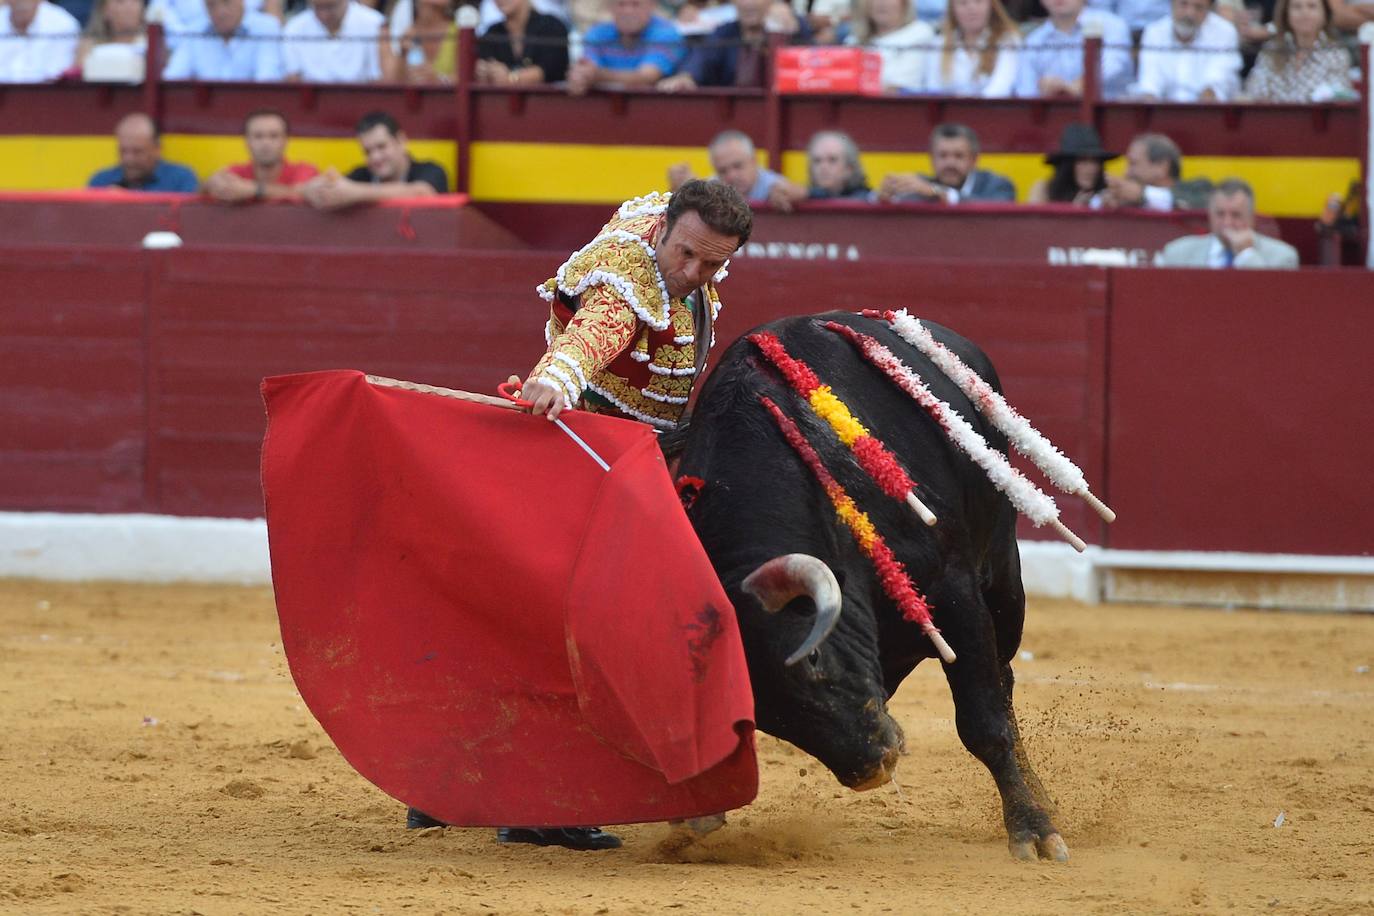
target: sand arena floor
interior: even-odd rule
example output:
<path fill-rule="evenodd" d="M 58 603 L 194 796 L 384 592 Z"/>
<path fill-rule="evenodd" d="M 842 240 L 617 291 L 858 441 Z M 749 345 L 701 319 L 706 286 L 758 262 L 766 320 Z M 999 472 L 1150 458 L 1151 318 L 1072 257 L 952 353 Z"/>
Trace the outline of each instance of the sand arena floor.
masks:
<path fill-rule="evenodd" d="M 807 756 L 766 736 L 760 739 L 762 786 L 759 800 L 680 861 L 666 861 L 656 849 L 663 825 L 624 828 L 625 849 L 597 854 L 494 845 L 490 830 L 403 831 L 403 808 L 360 778 L 342 760 L 297 698 L 279 648 L 271 594 L 265 589 L 0 583 L 0 913 L 752 913 L 1374 913 L 1374 672 L 1374 618 L 1037 602 L 1031 605 L 1018 699 L 1032 757 L 1061 809 L 1057 819 L 1074 857 L 1068 865 L 1016 864 L 1008 855 L 992 780 L 956 741 L 947 691 L 935 665 L 918 669 L 893 702 L 913 750 L 898 773 L 902 789 L 850 794 Z"/>

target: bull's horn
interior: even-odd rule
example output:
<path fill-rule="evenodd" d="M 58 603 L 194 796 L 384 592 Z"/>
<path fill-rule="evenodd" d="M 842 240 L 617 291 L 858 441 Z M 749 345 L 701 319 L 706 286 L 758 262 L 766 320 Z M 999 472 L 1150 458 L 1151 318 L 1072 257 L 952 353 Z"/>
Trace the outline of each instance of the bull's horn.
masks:
<path fill-rule="evenodd" d="M 807 554 L 789 554 L 767 561 L 743 580 L 742 589 L 756 600 L 770 613 L 775 613 L 796 597 L 807 594 L 814 601 L 817 613 L 812 629 L 804 642 L 785 662 L 789 667 L 808 655 L 825 640 L 838 622 L 842 606 L 842 595 L 834 573 L 820 560 Z"/>

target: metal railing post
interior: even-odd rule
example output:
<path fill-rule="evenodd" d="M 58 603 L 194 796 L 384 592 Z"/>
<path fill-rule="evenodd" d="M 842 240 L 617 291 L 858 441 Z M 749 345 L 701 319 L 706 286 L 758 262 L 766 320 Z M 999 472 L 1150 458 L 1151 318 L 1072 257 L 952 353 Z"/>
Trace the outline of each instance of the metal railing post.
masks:
<path fill-rule="evenodd" d="M 478 11 L 470 5 L 464 5 L 458 12 L 459 37 L 458 56 L 458 69 L 455 81 L 456 103 L 456 149 L 455 192 L 469 194 L 471 182 L 470 168 L 473 127 L 473 106 L 472 91 L 475 79 L 477 48 L 475 29 L 478 22 Z"/>
<path fill-rule="evenodd" d="M 161 22 L 150 22 L 147 27 L 147 42 L 145 56 L 145 70 L 141 103 L 144 113 L 148 115 L 161 130 L 162 126 L 161 119 L 163 111 L 162 86 L 162 65 L 165 46 L 165 32 Z"/>
<path fill-rule="evenodd" d="M 766 151 L 769 169 L 780 173 L 782 169 L 782 110 L 781 99 L 776 87 L 777 61 L 777 52 L 786 44 L 787 36 L 781 32 L 768 31 L 767 36 L 766 75 L 764 90 L 765 94 L 765 126 L 764 147 Z"/>
<path fill-rule="evenodd" d="M 1094 20 L 1083 22 L 1084 41 L 1083 46 L 1082 95 L 1080 101 L 1080 118 L 1083 122 L 1097 126 L 1097 106 L 1102 97 L 1101 74 L 1101 66 L 1103 46 L 1103 37 L 1101 23 Z"/>

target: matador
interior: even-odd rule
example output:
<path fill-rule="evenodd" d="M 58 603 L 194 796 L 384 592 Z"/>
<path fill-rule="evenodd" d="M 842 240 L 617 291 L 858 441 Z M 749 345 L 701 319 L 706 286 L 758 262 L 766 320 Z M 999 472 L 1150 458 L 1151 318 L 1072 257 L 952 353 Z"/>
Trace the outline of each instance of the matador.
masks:
<path fill-rule="evenodd" d="M 523 384 L 523 397 L 533 403 L 533 412 L 555 418 L 563 409 L 578 408 L 632 418 L 666 431 L 678 425 L 713 340 L 712 327 L 721 306 L 715 285 L 724 278 L 729 257 L 749 238 L 753 214 L 739 192 L 721 182 L 690 180 L 672 194 L 656 193 L 625 202 L 591 242 L 573 254 L 537 291 L 551 306 L 546 330 L 547 350 Z"/>

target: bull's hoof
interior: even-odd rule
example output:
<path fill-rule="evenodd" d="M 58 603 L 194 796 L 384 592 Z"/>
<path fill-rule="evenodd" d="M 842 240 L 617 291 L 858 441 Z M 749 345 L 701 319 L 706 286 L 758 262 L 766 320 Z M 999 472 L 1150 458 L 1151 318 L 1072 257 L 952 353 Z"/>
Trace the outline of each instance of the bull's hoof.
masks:
<path fill-rule="evenodd" d="M 1012 856 L 1021 861 L 1036 861 L 1041 858 L 1059 862 L 1068 862 L 1069 852 L 1066 844 L 1060 835 L 1056 832 L 1040 837 L 1034 836 L 1010 839 L 1009 846 Z"/>
<path fill-rule="evenodd" d="M 661 841 L 658 847 L 660 854 L 668 856 L 678 855 L 707 835 L 723 827 L 726 822 L 726 815 L 721 813 L 682 820 L 674 820 L 669 822 L 670 831 L 667 837 Z"/>
<path fill-rule="evenodd" d="M 1069 858 L 1069 851 L 1063 838 L 1057 833 L 1053 833 L 1037 841 L 1036 845 L 1040 857 L 1057 862 L 1067 862 Z"/>

